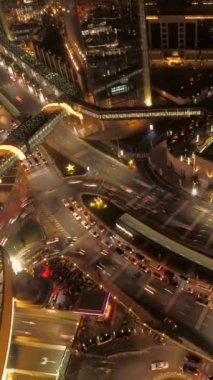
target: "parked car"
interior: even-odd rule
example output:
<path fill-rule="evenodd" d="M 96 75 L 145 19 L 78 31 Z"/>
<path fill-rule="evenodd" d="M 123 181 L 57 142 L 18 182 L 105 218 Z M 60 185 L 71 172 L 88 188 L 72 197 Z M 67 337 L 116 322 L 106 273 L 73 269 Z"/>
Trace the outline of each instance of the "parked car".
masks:
<path fill-rule="evenodd" d="M 167 369 L 169 367 L 169 363 L 164 361 L 154 361 L 156 362 L 152 362 L 151 365 L 151 370 L 160 370 Z"/>
<path fill-rule="evenodd" d="M 100 336 L 97 336 L 97 345 L 102 345 L 110 342 L 111 340 L 112 342 L 113 336 L 111 334 L 107 333 L 104 334 Z"/>
<path fill-rule="evenodd" d="M 199 364 L 202 362 L 202 358 L 201 358 L 198 356 L 194 354 L 189 354 L 185 356 L 185 359 L 190 362 L 192 363 Z"/>
<path fill-rule="evenodd" d="M 193 365 L 188 364 L 184 364 L 183 369 L 183 371 L 190 374 L 195 376 L 199 376 L 200 372 L 198 368 L 193 366 Z"/>

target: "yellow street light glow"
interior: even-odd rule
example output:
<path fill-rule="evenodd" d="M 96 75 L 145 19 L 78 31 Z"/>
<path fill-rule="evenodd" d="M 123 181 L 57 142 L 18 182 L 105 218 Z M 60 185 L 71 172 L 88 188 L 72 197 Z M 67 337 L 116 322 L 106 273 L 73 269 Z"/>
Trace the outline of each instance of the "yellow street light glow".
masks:
<path fill-rule="evenodd" d="M 11 260 L 12 268 L 15 274 L 19 273 L 19 272 L 23 271 L 23 267 L 20 261 L 21 260 L 16 259 L 18 258 L 12 257 L 11 256 L 10 262 Z"/>
<path fill-rule="evenodd" d="M 69 104 L 65 103 L 60 103 L 54 102 L 56 103 L 50 103 L 45 105 L 42 109 L 43 110 L 54 107 L 65 110 L 66 111 L 68 115 L 73 115 L 79 118 L 81 122 L 83 121 L 83 117 L 82 113 L 75 111 Z"/>
<path fill-rule="evenodd" d="M 149 97 L 147 96 L 144 102 L 147 107 L 148 107 L 152 106 L 152 102 L 151 97 Z"/>
<path fill-rule="evenodd" d="M 22 151 L 22 150 L 12 145 L 0 145 L 0 151 L 7 151 L 12 153 L 18 157 L 21 161 L 25 160 L 26 158 L 25 154 Z"/>
<path fill-rule="evenodd" d="M 135 163 L 134 159 L 130 159 L 128 163 L 129 167 L 132 169 L 136 168 L 135 167 Z"/>

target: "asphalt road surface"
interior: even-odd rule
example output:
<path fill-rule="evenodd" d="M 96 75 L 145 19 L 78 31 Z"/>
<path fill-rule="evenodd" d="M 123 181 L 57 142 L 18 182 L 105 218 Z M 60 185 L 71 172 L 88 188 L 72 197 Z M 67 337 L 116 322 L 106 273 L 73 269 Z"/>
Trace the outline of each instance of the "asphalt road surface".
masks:
<path fill-rule="evenodd" d="M 67 250 L 66 255 L 70 257 L 71 261 L 78 263 L 81 268 L 85 271 L 97 275 L 97 270 L 94 264 L 100 259 L 106 266 L 106 274 L 101 276 L 127 294 L 142 306 L 155 307 L 158 315 L 159 311 L 167 315 L 168 314 L 190 331 L 191 335 L 195 330 L 205 342 L 205 345 L 212 345 L 212 340 L 211 335 L 213 312 L 212 310 L 196 303 L 192 295 L 181 290 L 181 286 L 175 289 L 170 285 L 151 277 L 145 273 L 141 273 L 141 277 L 135 280 L 135 275 L 139 270 L 128 261 L 111 251 L 110 255 L 103 257 L 100 253 L 104 246 L 99 239 L 95 239 L 79 222 L 75 220 L 72 214 L 61 202 L 61 198 L 71 196 L 78 197 L 79 191 L 79 185 L 67 185 L 66 182 L 59 178 L 54 169 L 42 168 L 44 169 L 36 169 L 31 175 L 31 188 L 37 202 L 37 206 L 42 208 L 47 218 L 51 218 L 56 225 L 61 235 L 68 236 L 78 236 L 75 246 Z M 78 248 L 82 248 L 88 253 L 84 256 L 80 256 L 77 252 Z M 181 326 L 179 332 L 180 336 L 182 332 L 182 327 Z"/>
<path fill-rule="evenodd" d="M 22 371 L 25 373 L 27 371 L 29 375 L 34 373 L 34 379 L 36 374 L 40 374 L 45 373 L 49 375 L 56 376 L 59 367 L 63 357 L 65 349 L 65 346 L 56 346 L 47 345 L 40 343 L 36 344 L 36 343 L 27 344 L 17 343 L 13 343 L 10 348 L 10 352 L 7 367 L 7 369 L 12 369 Z"/>
<path fill-rule="evenodd" d="M 38 341 L 47 343 L 51 344 L 64 345 L 70 345 L 75 335 L 78 326 L 79 316 L 68 311 L 66 312 L 61 312 L 57 310 L 52 310 L 36 308 L 16 308 L 13 329 L 13 335 L 16 340 L 18 336 L 19 337 L 25 337 L 29 343 L 33 338 L 33 341 Z"/>

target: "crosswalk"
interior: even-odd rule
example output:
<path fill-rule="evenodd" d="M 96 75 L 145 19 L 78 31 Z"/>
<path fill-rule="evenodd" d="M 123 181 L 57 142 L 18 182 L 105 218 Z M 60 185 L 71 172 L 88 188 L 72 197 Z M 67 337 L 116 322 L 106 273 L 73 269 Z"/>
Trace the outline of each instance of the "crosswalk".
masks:
<path fill-rule="evenodd" d="M 39 206 L 40 211 L 42 212 L 45 217 L 49 220 L 60 233 L 61 235 L 65 237 L 69 236 L 69 234 L 57 219 L 53 214 L 51 214 L 47 207 L 44 205 L 40 205 L 42 206 Z"/>

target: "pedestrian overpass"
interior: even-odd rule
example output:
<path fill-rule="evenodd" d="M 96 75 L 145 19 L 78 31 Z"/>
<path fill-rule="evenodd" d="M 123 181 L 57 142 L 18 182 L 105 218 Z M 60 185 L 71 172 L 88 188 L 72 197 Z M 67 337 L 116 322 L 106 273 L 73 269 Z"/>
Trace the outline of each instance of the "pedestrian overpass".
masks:
<path fill-rule="evenodd" d="M 115 121 L 120 120 L 124 121 L 126 120 L 164 118 L 176 118 L 199 116 L 205 115 L 211 111 L 196 106 L 184 107 L 138 107 L 134 108 L 130 107 L 120 108 L 103 108 L 81 101 L 77 88 L 66 81 L 56 73 L 51 72 L 49 68 L 29 55 L 22 49 L 14 43 L 10 41 L 2 34 L 0 34 L 0 55 L 5 56 L 15 61 L 22 71 L 26 72 L 28 76 L 38 83 L 44 90 L 47 94 L 49 92 L 53 101 L 64 102 L 71 106 L 77 111 L 81 112 L 85 116 L 89 116 L 97 120 L 101 120 L 103 122 L 112 120 Z"/>
<path fill-rule="evenodd" d="M 117 108 L 112 109 L 100 107 L 85 102 L 81 100 L 76 87 L 67 82 L 56 73 L 51 72 L 46 66 L 29 55 L 18 46 L 0 34 L 0 55 L 15 61 L 22 71 L 26 72 L 28 76 L 37 81 L 46 92 L 51 94 L 52 101 L 43 108 L 39 114 L 27 120 L 9 135 L 5 144 L 13 145 L 20 149 L 24 154 L 32 150 L 42 142 L 60 122 L 63 118 L 69 115 L 76 117 L 80 120 L 80 124 L 84 123 L 84 129 L 88 131 L 83 137 L 90 134 L 89 128 L 92 120 L 97 130 L 102 130 L 108 128 L 109 122 L 113 122 L 113 126 L 119 126 L 119 123 L 131 125 L 131 121 L 151 120 L 162 118 L 166 119 L 170 118 L 201 117 L 211 112 L 203 108 L 199 107 L 173 107 L 169 108 L 161 107 L 157 108 L 153 107 Z M 4 174 L 17 160 L 17 156 L 13 154 L 0 160 L 0 176 Z M 93 129 L 90 133 L 94 133 Z"/>

